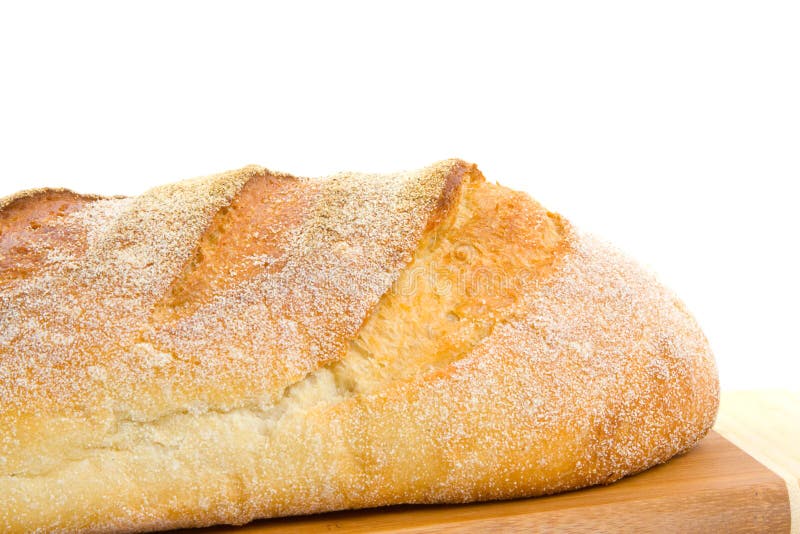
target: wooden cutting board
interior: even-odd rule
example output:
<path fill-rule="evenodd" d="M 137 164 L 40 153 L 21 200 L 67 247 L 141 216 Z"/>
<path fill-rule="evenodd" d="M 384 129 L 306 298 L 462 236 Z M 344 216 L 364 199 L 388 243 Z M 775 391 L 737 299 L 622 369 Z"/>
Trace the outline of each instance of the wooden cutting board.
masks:
<path fill-rule="evenodd" d="M 697 447 L 685 454 L 647 471 L 607 486 L 597 487 L 551 496 L 510 501 L 439 506 L 400 506 L 259 521 L 240 527 L 224 527 L 187 531 L 195 534 L 218 533 L 254 534 L 286 532 L 459 532 L 467 531 L 542 532 L 558 531 L 579 532 L 790 532 L 791 516 L 787 481 L 761 462 L 771 464 L 769 458 L 758 453 L 761 463 L 717 432 L 712 431 Z M 749 420 L 745 424 L 725 410 L 726 405 L 742 404 L 741 395 L 734 398 L 724 396 L 719 428 L 726 433 L 738 431 L 737 443 L 742 444 L 742 436 L 759 435 L 762 440 L 765 433 L 754 427 L 762 426 L 774 432 L 774 428 L 792 427 L 796 410 L 778 424 L 770 419 L 770 410 L 739 408 Z M 744 406 L 754 406 L 750 399 Z M 770 451 L 762 445 L 759 451 Z"/>

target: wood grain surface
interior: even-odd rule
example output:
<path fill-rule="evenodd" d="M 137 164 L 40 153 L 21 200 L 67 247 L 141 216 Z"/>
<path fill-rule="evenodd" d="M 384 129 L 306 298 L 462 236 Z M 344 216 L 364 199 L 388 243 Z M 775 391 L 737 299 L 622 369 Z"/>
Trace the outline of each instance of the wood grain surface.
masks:
<path fill-rule="evenodd" d="M 445 506 L 401 506 L 260 521 L 241 527 L 218 527 L 190 532 L 255 534 L 285 532 L 449 532 L 480 531 L 531 532 L 567 531 L 572 532 L 790 532 L 790 513 L 787 488 L 784 480 L 713 430 L 699 445 L 689 452 L 662 465 L 607 486 L 597 487 L 546 497 L 508 501 Z"/>
<path fill-rule="evenodd" d="M 800 391 L 772 389 L 765 390 L 728 391 L 722 393 L 720 409 L 715 429 L 727 439 L 745 451 L 785 480 L 789 494 L 789 500 L 792 513 L 792 534 L 800 534 Z"/>

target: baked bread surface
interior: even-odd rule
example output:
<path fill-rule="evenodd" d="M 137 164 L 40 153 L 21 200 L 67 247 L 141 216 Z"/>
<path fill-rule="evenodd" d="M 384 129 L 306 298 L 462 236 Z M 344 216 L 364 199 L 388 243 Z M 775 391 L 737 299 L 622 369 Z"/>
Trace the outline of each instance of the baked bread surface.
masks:
<path fill-rule="evenodd" d="M 258 518 L 405 503 L 444 503 L 532 496 L 614 481 L 664 461 L 694 445 L 712 426 L 718 403 L 718 374 L 705 337 L 679 300 L 633 262 L 605 244 L 584 235 L 525 195 L 487 182 L 474 165 L 451 159 L 418 171 L 388 175 L 345 173 L 311 181 L 254 167 L 160 187 L 134 198 L 103 198 L 50 189 L 23 192 L 0 202 L 0 531 L 134 531 L 245 522 Z"/>

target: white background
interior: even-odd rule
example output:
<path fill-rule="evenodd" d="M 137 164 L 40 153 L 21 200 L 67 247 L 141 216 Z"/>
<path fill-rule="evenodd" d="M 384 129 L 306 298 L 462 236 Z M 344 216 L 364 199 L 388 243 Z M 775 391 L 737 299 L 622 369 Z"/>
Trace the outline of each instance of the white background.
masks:
<path fill-rule="evenodd" d="M 800 368 L 797 198 L 795 185 L 800 175 L 800 4 L 796 2 L 565 2 L 531 3 L 481 2 L 284 2 L 139 2 L 0 3 L 0 196 L 35 186 L 66 186 L 83 192 L 136 194 L 153 185 L 255 163 L 301 175 L 322 175 L 341 170 L 396 171 L 454 156 L 477 162 L 488 178 L 525 191 L 586 229 L 610 240 L 654 270 L 694 311 L 715 349 L 724 388 L 797 386 Z"/>

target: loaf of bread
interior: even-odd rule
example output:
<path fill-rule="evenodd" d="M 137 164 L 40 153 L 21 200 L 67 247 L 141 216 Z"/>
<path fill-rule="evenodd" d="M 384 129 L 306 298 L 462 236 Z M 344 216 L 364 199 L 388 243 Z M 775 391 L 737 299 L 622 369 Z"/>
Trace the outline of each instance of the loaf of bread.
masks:
<path fill-rule="evenodd" d="M 298 178 L 254 167 L 159 187 L 133 198 L 87 196 L 54 189 L 26 191 L 0 201 L 0 531 L 139 531 L 249 522 L 253 519 L 406 503 L 454 503 L 541 495 L 610 482 L 650 467 L 692 447 L 712 426 L 718 405 L 718 375 L 706 339 L 680 301 L 633 262 L 605 244 L 576 231 L 566 220 L 523 194 L 487 182 L 474 165 L 451 159 L 418 171 L 386 175 L 343 173 L 324 179 Z"/>

